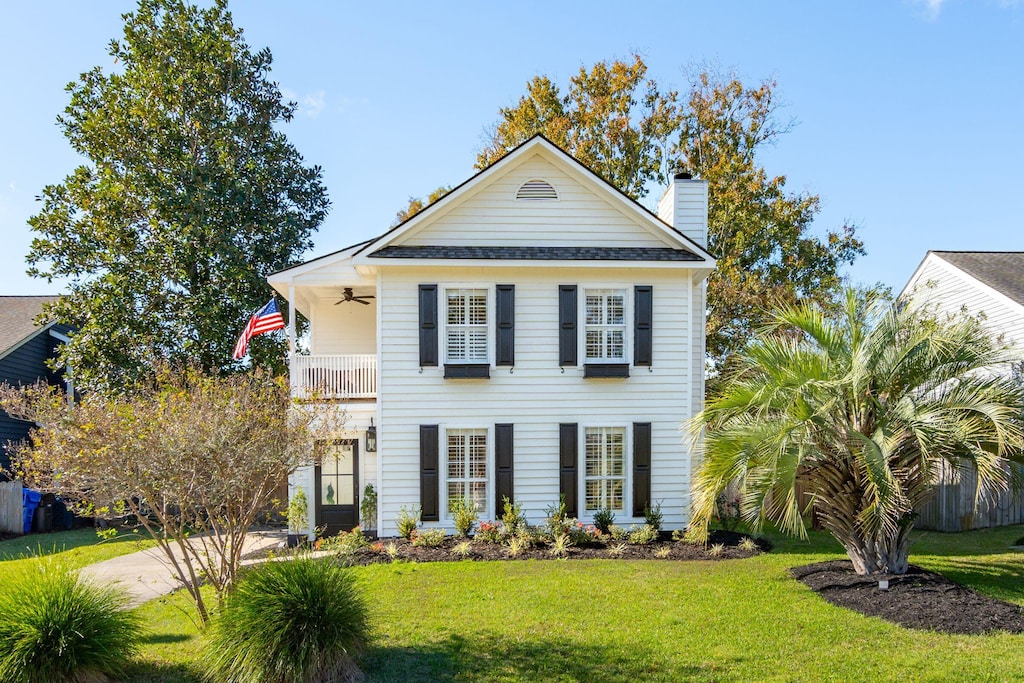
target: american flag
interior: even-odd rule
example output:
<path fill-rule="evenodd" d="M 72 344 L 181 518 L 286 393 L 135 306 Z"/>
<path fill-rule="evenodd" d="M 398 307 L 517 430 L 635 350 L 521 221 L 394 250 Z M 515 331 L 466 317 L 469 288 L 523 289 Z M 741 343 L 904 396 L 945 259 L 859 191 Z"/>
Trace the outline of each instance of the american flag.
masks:
<path fill-rule="evenodd" d="M 233 359 L 238 360 L 246 355 L 249 342 L 253 336 L 285 328 L 285 323 L 274 298 L 267 304 L 252 316 L 238 340 L 234 348 Z"/>

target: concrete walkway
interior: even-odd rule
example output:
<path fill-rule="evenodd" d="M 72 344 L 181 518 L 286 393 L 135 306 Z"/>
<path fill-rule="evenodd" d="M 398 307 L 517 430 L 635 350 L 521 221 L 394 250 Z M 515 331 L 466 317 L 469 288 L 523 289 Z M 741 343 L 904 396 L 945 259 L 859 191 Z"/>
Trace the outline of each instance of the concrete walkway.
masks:
<path fill-rule="evenodd" d="M 116 584 L 128 594 L 133 607 L 153 599 L 170 593 L 183 587 L 164 552 L 159 547 L 155 547 L 86 566 L 80 570 L 80 574 L 103 585 Z M 243 555 L 281 545 L 286 541 L 287 531 L 254 531 L 247 534 L 244 542 Z M 181 551 L 175 547 L 175 557 L 181 562 Z M 243 561 L 243 565 L 252 564 L 260 560 Z"/>

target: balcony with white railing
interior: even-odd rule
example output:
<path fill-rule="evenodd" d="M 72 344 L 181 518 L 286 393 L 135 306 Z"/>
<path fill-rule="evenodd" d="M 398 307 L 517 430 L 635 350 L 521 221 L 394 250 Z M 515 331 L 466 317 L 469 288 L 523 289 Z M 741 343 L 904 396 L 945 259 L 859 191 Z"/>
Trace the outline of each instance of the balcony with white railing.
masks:
<path fill-rule="evenodd" d="M 293 395 L 300 399 L 327 400 L 376 399 L 377 356 L 373 353 L 360 355 L 293 355 L 291 366 L 291 382 Z"/>

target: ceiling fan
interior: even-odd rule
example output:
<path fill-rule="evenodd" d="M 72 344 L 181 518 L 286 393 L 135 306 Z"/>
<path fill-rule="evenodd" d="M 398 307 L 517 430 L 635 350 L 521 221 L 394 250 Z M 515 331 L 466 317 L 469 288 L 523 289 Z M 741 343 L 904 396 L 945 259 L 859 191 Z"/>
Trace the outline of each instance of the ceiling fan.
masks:
<path fill-rule="evenodd" d="M 335 303 L 334 305 L 350 302 L 356 302 L 365 305 L 370 305 L 368 299 L 374 299 L 375 295 L 368 295 L 354 296 L 352 288 L 348 287 L 343 289 L 343 298 Z"/>

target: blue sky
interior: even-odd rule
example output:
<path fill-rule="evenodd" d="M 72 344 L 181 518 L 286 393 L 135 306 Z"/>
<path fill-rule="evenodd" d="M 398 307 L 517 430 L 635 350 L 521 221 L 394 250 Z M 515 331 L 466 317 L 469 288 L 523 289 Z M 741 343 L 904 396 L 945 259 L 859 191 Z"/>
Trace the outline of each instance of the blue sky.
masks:
<path fill-rule="evenodd" d="M 797 126 L 761 158 L 770 173 L 787 175 L 789 189 L 819 194 L 823 203 L 816 230 L 854 221 L 869 253 L 846 271 L 852 280 L 902 286 L 928 249 L 1024 250 L 1024 3 L 1020 0 L 959 0 L 840 2 L 488 2 L 376 3 L 235 0 L 229 7 L 252 48 L 270 47 L 275 57 L 273 76 L 300 107 L 299 116 L 283 128 L 309 163 L 322 166 L 333 207 L 314 240 L 319 255 L 381 233 L 411 196 L 424 195 L 440 184 L 457 184 L 473 173 L 472 164 L 499 107 L 515 103 L 531 76 L 544 72 L 562 85 L 582 66 L 639 52 L 659 84 L 684 89 L 686 68 L 710 59 L 752 81 L 773 76 Z M 94 65 L 112 66 L 105 46 L 121 34 L 121 14 L 134 8 L 134 2 L 107 0 L 100 2 L 13 2 L 0 5 L 0 218 L 0 294 L 40 294 L 58 292 L 62 284 L 29 278 L 24 272 L 31 235 L 25 221 L 38 208 L 33 199 L 45 184 L 58 182 L 79 162 L 54 122 L 68 100 L 63 86 Z"/>

